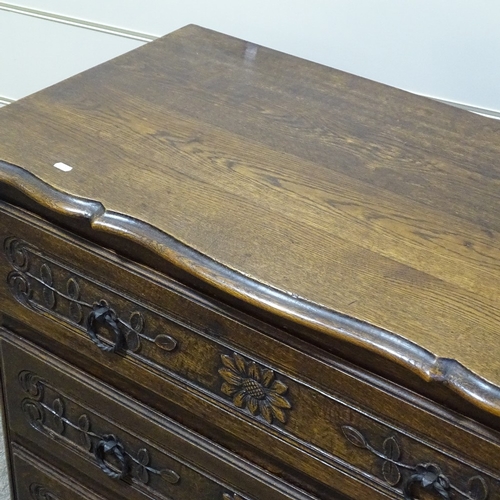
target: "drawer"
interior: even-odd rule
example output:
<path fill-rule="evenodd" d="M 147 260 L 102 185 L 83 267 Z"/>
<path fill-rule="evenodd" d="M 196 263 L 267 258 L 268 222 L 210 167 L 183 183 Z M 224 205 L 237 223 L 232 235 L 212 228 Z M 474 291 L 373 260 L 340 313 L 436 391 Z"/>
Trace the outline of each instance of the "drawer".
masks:
<path fill-rule="evenodd" d="M 1 294 L 6 324 L 17 332 L 167 414 L 290 481 L 297 481 L 319 497 L 324 497 L 324 487 L 339 490 L 349 497 L 398 498 L 403 490 L 430 462 L 450 484 L 449 488 L 478 500 L 499 491 L 500 441 L 498 434 L 464 419 L 394 385 L 356 369 L 280 331 L 195 292 L 174 281 L 65 234 L 21 212 L 4 206 L 0 228 L 5 254 L 0 267 L 6 278 Z"/>
<path fill-rule="evenodd" d="M 69 499 L 76 500 L 120 500 L 115 496 L 109 496 L 105 498 L 95 493 L 80 485 L 76 479 L 67 477 L 60 471 L 47 463 L 38 456 L 31 453 L 27 450 L 13 443 L 11 451 L 13 466 L 13 478 L 15 494 L 15 500 L 65 500 Z"/>
<path fill-rule="evenodd" d="M 3 331 L 1 344 L 4 388 L 7 405 L 7 424 L 13 448 L 19 445 L 26 447 L 60 469 L 69 477 L 78 477 L 84 487 L 100 493 L 104 498 L 155 499 L 240 499 L 313 500 L 312 496 L 290 486 L 171 420 L 126 397 L 83 372 L 76 370 L 36 347 Z"/>

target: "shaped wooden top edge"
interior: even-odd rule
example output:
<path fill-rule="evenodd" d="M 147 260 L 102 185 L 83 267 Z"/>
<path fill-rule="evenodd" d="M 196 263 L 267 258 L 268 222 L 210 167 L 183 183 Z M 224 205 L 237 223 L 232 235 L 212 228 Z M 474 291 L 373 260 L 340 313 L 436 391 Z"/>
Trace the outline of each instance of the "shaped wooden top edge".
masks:
<path fill-rule="evenodd" d="M 70 226 L 79 235 L 78 226 L 84 223 L 89 225 L 91 237 L 95 236 L 95 241 L 102 241 L 101 235 L 112 237 L 112 241 L 130 242 L 156 255 L 163 261 L 196 280 L 202 282 L 226 295 L 280 320 L 286 320 L 323 336 L 349 344 L 398 365 L 428 383 L 437 383 L 480 410 L 494 417 L 500 417 L 500 388 L 475 374 L 456 360 L 438 357 L 420 346 L 392 332 L 368 324 L 257 281 L 212 259 L 151 225 L 130 216 L 107 210 L 100 202 L 77 197 L 54 188 L 23 168 L 0 160 L 0 198 L 20 208 L 26 208 L 23 198 L 31 200 L 30 208 L 38 215 L 52 214 L 64 217 L 71 221 Z M 111 249 L 120 254 L 120 245 L 108 245 Z M 134 259 L 144 265 L 139 254 Z"/>

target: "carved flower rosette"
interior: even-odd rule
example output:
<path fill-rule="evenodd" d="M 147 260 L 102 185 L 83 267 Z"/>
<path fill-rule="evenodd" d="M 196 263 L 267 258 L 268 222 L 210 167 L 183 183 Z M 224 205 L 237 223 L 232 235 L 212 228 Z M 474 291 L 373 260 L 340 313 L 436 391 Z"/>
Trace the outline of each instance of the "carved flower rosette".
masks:
<path fill-rule="evenodd" d="M 286 422 L 286 410 L 292 407 L 285 395 L 289 388 L 282 382 L 276 379 L 273 371 L 258 365 L 253 361 L 246 361 L 241 355 L 234 353 L 232 357 L 227 355 L 221 355 L 222 367 L 218 371 L 223 380 L 221 391 L 232 399 L 233 404 L 239 408 L 245 408 L 253 415 L 261 415 L 271 425 L 275 419 L 282 423 Z"/>

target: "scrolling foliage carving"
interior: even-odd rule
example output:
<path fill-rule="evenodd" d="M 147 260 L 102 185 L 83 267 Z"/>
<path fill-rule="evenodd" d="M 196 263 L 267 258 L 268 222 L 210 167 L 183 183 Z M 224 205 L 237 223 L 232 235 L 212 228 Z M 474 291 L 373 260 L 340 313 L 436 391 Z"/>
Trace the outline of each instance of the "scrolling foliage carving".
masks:
<path fill-rule="evenodd" d="M 31 497 L 34 500 L 60 500 L 55 495 L 42 485 L 38 483 L 32 483 L 29 488 Z"/>
<path fill-rule="evenodd" d="M 376 450 L 361 432 L 352 426 L 344 425 L 342 431 L 347 440 L 355 446 L 366 450 L 383 460 L 382 467 L 382 476 L 392 486 L 398 485 L 403 477 L 402 471 L 406 471 L 402 487 L 402 492 L 405 500 L 414 500 L 413 492 L 415 487 L 420 487 L 433 492 L 439 498 L 450 500 L 454 498 L 453 492 L 468 500 L 486 500 L 488 496 L 488 487 L 486 482 L 481 476 L 473 476 L 466 481 L 467 491 L 462 490 L 455 486 L 436 464 L 428 463 L 420 463 L 416 465 L 409 465 L 400 461 L 401 453 L 395 437 L 391 436 L 386 439 L 383 444 L 383 451 Z"/>
<path fill-rule="evenodd" d="M 35 374 L 29 371 L 21 371 L 18 376 L 19 383 L 29 397 L 23 399 L 21 404 L 23 412 L 31 426 L 37 430 L 53 438 L 57 435 L 64 438 L 73 445 L 86 453 L 92 453 L 96 463 L 105 474 L 114 479 L 130 478 L 140 483 L 149 484 L 152 474 L 171 484 L 179 483 L 180 477 L 174 470 L 166 468 L 158 468 L 151 465 L 150 453 L 145 446 L 134 452 L 128 449 L 117 436 L 94 429 L 89 416 L 83 412 L 79 412 L 79 416 L 74 419 L 68 417 L 66 409 L 66 398 L 59 394 Z M 76 406 L 73 404 L 73 414 Z M 45 499 L 40 496 L 35 498 Z"/>
<path fill-rule="evenodd" d="M 118 295 L 78 272 L 43 255 L 39 250 L 25 242 L 15 238 L 7 238 L 4 243 L 5 254 L 13 270 L 9 273 L 7 280 L 12 294 L 21 304 L 70 324 L 85 331 L 94 343 L 101 349 L 108 352 L 125 351 L 138 352 L 142 341 L 150 342 L 164 351 L 175 351 L 178 342 L 171 336 L 165 333 L 153 335 L 148 331 L 146 317 L 154 314 L 143 306 L 129 301 L 118 311 L 110 304 L 114 296 L 116 303 Z"/>

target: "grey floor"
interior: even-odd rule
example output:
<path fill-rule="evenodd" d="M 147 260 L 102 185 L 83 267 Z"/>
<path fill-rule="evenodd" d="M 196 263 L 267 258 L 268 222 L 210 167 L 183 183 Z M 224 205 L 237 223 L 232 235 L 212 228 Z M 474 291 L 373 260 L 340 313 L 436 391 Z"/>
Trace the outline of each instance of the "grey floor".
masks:
<path fill-rule="evenodd" d="M 0 500 L 10 500 L 10 494 L 7 473 L 6 459 L 5 457 L 3 433 L 1 419 L 0 415 Z"/>

